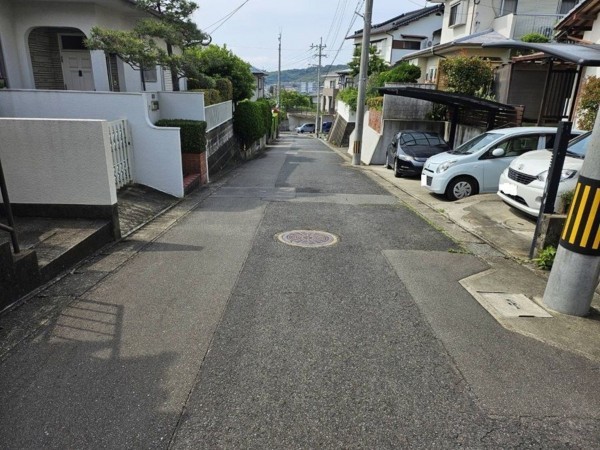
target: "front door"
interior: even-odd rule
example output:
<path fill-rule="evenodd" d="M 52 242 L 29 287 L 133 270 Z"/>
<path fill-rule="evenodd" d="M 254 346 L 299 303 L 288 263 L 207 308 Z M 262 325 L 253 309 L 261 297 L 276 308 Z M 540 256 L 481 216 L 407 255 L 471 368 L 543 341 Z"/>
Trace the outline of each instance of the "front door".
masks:
<path fill-rule="evenodd" d="M 64 83 L 67 90 L 72 90 L 93 91 L 95 86 L 93 78 L 92 65 L 90 53 L 85 47 L 83 43 L 84 36 L 74 35 L 66 35 L 60 34 L 59 38 L 61 50 L 61 60 Z"/>

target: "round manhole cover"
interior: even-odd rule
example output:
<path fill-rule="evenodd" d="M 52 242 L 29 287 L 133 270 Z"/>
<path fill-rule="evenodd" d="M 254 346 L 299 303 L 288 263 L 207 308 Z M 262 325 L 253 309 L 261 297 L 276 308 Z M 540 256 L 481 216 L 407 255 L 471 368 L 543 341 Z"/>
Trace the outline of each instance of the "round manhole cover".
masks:
<path fill-rule="evenodd" d="M 277 234 L 276 238 L 281 242 L 289 245 L 312 248 L 330 246 L 336 244 L 338 241 L 338 237 L 328 232 L 312 230 L 293 230 Z"/>

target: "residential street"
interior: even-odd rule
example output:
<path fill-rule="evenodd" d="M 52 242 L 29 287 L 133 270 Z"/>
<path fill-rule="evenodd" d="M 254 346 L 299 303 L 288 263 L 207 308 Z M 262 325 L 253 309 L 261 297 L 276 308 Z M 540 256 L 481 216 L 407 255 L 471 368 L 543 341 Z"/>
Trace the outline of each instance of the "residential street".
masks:
<path fill-rule="evenodd" d="M 383 187 L 317 139 L 307 135 L 285 134 L 264 153 L 193 195 L 199 205 L 176 219 L 148 224 L 158 237 L 145 244 L 138 233 L 75 271 L 84 281 L 57 283 L 36 299 L 42 306 L 27 304 L 12 313 L 36 318 L 20 323 L 21 336 L 0 360 L 1 381 L 0 447 L 8 449 L 75 448 L 272 449 L 301 448 L 600 448 L 600 363 L 503 328 L 458 281 L 487 270 L 491 265 L 463 247 L 403 203 L 400 192 Z M 309 248 L 281 243 L 276 235 L 291 230 L 318 230 L 334 234 L 339 240 L 331 246 Z M 0 317 L 0 328 L 12 327 L 11 317 Z"/>

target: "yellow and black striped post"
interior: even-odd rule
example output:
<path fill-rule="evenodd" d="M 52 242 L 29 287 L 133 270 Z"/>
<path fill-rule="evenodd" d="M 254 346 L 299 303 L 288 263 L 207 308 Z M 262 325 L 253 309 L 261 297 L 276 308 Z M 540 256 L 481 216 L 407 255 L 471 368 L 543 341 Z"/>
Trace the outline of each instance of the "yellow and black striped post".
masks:
<path fill-rule="evenodd" d="M 574 252 L 583 254 L 600 256 L 600 180 L 596 180 L 580 176 L 576 187 L 574 196 L 560 240 L 560 245 Z"/>
<path fill-rule="evenodd" d="M 585 157 L 571 206 L 562 232 L 554 262 L 543 297 L 543 303 L 550 308 L 561 313 L 578 316 L 587 315 L 599 280 L 600 272 L 600 114 L 598 114 L 589 141 Z"/>

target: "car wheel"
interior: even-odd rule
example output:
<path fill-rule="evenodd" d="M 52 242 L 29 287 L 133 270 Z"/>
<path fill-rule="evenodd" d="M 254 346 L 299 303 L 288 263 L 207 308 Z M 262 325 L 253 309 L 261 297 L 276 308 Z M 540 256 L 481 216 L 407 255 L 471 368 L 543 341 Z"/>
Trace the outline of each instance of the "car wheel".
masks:
<path fill-rule="evenodd" d="M 460 199 L 465 198 L 472 195 L 477 194 L 477 187 L 476 183 L 472 178 L 466 177 L 457 177 L 450 182 L 447 187 L 445 194 L 448 199 L 452 201 Z"/>
<path fill-rule="evenodd" d="M 398 160 L 396 157 L 394 160 L 394 173 L 395 177 L 400 178 L 402 175 L 399 169 L 399 165 Z"/>

